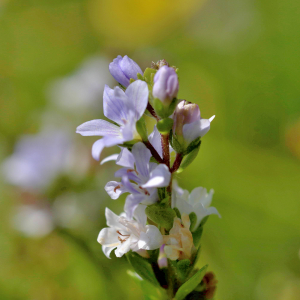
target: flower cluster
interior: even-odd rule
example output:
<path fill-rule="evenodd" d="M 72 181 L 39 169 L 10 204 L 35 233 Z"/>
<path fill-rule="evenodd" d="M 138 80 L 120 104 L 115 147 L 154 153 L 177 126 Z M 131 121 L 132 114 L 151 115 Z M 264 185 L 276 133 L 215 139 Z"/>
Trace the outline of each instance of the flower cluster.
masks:
<path fill-rule="evenodd" d="M 108 228 L 101 229 L 97 240 L 102 246 L 104 254 L 109 258 L 113 249 L 118 258 L 131 251 L 150 259 L 152 265 L 154 256 L 158 267 L 163 270 L 172 260 L 175 264 L 187 260 L 193 267 L 197 253 L 204 223 L 209 215 L 216 214 L 220 216 L 216 208 L 210 206 L 212 200 L 213 190 L 208 193 L 206 189 L 201 187 L 195 188 L 191 193 L 179 187 L 177 183 L 173 178 L 177 173 L 181 172 L 194 160 L 198 153 L 202 137 L 210 130 L 210 124 L 214 117 L 207 119 L 202 118 L 197 104 L 177 98 L 179 87 L 177 69 L 168 65 L 164 60 L 154 63 L 143 72 L 137 64 L 127 56 L 117 56 L 109 66 L 109 72 L 120 85 L 113 88 L 105 86 L 103 97 L 103 111 L 106 118 L 111 121 L 99 119 L 86 122 L 79 126 L 76 132 L 84 136 L 98 136 L 102 137 L 93 144 L 92 155 L 94 159 L 99 160 L 104 147 L 119 146 L 122 152 L 110 156 L 102 160 L 101 164 L 110 161 L 115 161 L 121 168 L 115 172 L 116 181 L 111 181 L 106 184 L 105 190 L 112 199 L 118 199 L 121 194 L 127 193 L 123 212 L 119 217 L 107 208 L 106 215 Z M 150 135 L 147 131 L 145 116 L 154 118 L 157 122 Z M 158 250 L 159 257 L 154 255 Z M 175 151 L 175 155 L 169 154 Z"/>

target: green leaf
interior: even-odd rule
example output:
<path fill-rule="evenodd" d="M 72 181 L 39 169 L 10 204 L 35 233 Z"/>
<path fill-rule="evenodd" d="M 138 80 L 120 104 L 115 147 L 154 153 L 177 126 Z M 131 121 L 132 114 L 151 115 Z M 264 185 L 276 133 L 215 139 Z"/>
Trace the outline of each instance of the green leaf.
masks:
<path fill-rule="evenodd" d="M 200 148 L 200 144 L 199 147 L 198 147 L 191 151 L 188 155 L 184 156 L 183 160 L 182 161 L 178 170 L 177 169 L 177 173 L 180 173 L 190 165 L 194 160 L 197 156 L 199 152 Z"/>
<path fill-rule="evenodd" d="M 142 291 L 144 295 L 144 299 L 147 300 L 166 300 L 168 299 L 166 291 L 163 288 L 159 287 L 155 287 L 150 283 L 149 282 L 142 279 L 137 273 L 133 272 L 130 270 L 128 270 L 127 273 L 136 283 L 140 284 Z"/>
<path fill-rule="evenodd" d="M 207 265 L 202 268 L 187 281 L 179 288 L 176 294 L 174 299 L 177 300 L 182 300 L 196 288 L 201 282 L 206 272 L 208 265 Z"/>
<path fill-rule="evenodd" d="M 140 73 L 137 73 L 137 79 L 145 81 L 144 80 L 143 74 L 142 76 Z"/>
<path fill-rule="evenodd" d="M 201 141 L 201 137 L 198 137 L 198 138 L 191 142 L 188 146 L 184 154 L 185 155 L 187 155 L 195 149 L 200 147 Z"/>
<path fill-rule="evenodd" d="M 193 242 L 196 248 L 198 248 L 200 245 L 200 241 L 202 236 L 203 230 L 203 226 L 199 226 L 193 233 L 192 231 L 193 241 Z"/>
<path fill-rule="evenodd" d="M 174 122 L 173 119 L 169 118 L 164 118 L 166 119 L 163 119 L 159 121 L 158 120 L 157 127 L 158 131 L 162 134 L 168 134 L 172 128 Z"/>
<path fill-rule="evenodd" d="M 190 231 L 192 232 L 197 222 L 197 217 L 195 213 L 196 212 L 192 212 L 189 214 L 189 218 L 191 223 L 190 227 Z"/>
<path fill-rule="evenodd" d="M 152 74 L 155 75 L 155 74 L 157 71 L 157 70 L 150 68 L 146 68 L 144 72 L 144 78 L 147 83 L 151 85 L 152 85 L 153 81 L 153 77 Z"/>
<path fill-rule="evenodd" d="M 138 275 L 145 280 L 149 281 L 149 282 L 155 286 L 160 286 L 156 278 L 153 270 L 151 265 L 147 260 L 143 258 L 138 254 L 134 252 L 130 251 L 126 255 L 127 258 L 133 268 Z"/>
<path fill-rule="evenodd" d="M 175 211 L 167 205 L 168 198 L 165 199 L 159 203 L 157 203 L 147 206 L 145 211 L 148 218 L 162 227 L 163 227 L 167 230 L 170 230 L 173 226 L 174 219 L 176 215 Z"/>
<path fill-rule="evenodd" d="M 176 207 L 173 208 L 173 209 L 175 212 L 177 216 L 177 217 L 181 219 L 181 214 L 178 208 Z"/>
<path fill-rule="evenodd" d="M 178 103 L 179 102 L 177 98 L 174 98 L 168 108 L 168 112 L 166 113 L 168 117 L 169 116 L 172 115 Z"/>
<path fill-rule="evenodd" d="M 190 271 L 192 267 L 191 262 L 189 259 L 186 259 L 178 261 L 177 265 L 177 269 L 180 281 L 183 282 L 187 278 Z"/>
<path fill-rule="evenodd" d="M 141 117 L 136 123 L 136 128 L 138 133 L 141 137 L 143 141 L 148 141 L 148 136 L 147 129 L 145 121 L 143 117 Z"/>
<path fill-rule="evenodd" d="M 184 151 L 184 149 L 177 136 L 171 132 L 170 134 L 171 138 L 170 140 L 172 148 L 177 152 L 175 153 L 183 153 Z"/>

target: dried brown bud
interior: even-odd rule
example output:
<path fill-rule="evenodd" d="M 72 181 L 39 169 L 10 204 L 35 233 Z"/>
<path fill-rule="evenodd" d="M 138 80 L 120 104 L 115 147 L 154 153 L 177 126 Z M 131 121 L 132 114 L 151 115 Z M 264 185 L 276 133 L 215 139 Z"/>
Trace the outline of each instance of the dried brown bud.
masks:
<path fill-rule="evenodd" d="M 169 68 L 169 66 L 168 62 L 164 59 L 157 61 L 156 63 L 154 62 L 151 63 L 151 68 L 158 70 L 159 69 L 163 66 L 168 66 Z"/>

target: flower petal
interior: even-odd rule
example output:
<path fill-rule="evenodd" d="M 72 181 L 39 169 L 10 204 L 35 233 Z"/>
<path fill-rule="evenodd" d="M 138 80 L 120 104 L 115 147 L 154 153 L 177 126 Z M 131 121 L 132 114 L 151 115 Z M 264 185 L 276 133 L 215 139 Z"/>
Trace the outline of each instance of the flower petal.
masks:
<path fill-rule="evenodd" d="M 111 136 L 113 137 L 107 136 L 105 136 L 105 137 L 95 142 L 92 147 L 92 155 L 95 160 L 99 160 L 100 158 L 101 153 L 104 147 L 108 147 L 116 145 L 121 144 L 123 141 L 121 137 L 117 137 Z"/>
<path fill-rule="evenodd" d="M 119 236 L 115 228 L 103 228 L 100 232 L 98 236 L 97 240 L 101 245 L 111 247 L 117 247 L 120 242 L 118 239 L 118 235 Z"/>
<path fill-rule="evenodd" d="M 139 194 L 132 194 L 128 196 L 127 196 L 124 207 L 124 211 L 126 212 L 126 216 L 131 220 L 134 215 L 135 211 L 139 205 L 143 200 L 145 198 L 143 195 Z M 137 218 L 142 218 L 142 214 L 141 216 L 139 211 L 137 216 Z M 146 224 L 146 222 L 142 224 L 145 226 Z M 145 221 L 143 220 L 142 220 L 143 222 Z M 138 219 L 137 221 L 139 221 Z"/>
<path fill-rule="evenodd" d="M 141 184 L 141 180 L 140 179 L 137 175 L 135 170 L 134 169 L 126 168 L 122 168 L 115 172 L 114 176 L 116 177 L 120 177 L 122 178 L 124 176 L 128 176 L 129 180 L 135 181 L 136 183 Z"/>
<path fill-rule="evenodd" d="M 114 136 L 120 136 L 120 128 L 117 126 L 105 120 L 99 119 L 95 120 L 92 120 L 84 123 L 77 127 L 76 132 L 77 133 L 81 134 L 83 136 L 107 136 L 105 135 Z"/>
<path fill-rule="evenodd" d="M 148 136 L 149 141 L 158 153 L 162 159 L 163 154 L 162 154 L 161 137 L 161 136 L 155 124 L 153 132 Z"/>
<path fill-rule="evenodd" d="M 163 243 L 163 239 L 162 235 L 157 227 L 153 225 L 147 225 L 146 228 L 146 233 L 142 232 L 141 231 L 140 237 L 140 241 L 139 239 L 138 245 L 140 249 L 150 250 L 154 250 L 155 249 L 160 248 Z"/>
<path fill-rule="evenodd" d="M 117 160 L 117 159 L 119 155 L 120 154 L 115 154 L 111 155 L 107 157 L 100 162 L 100 165 L 102 165 L 107 162 L 115 160 Z"/>
<path fill-rule="evenodd" d="M 127 190 L 120 182 L 113 181 L 109 181 L 105 186 L 105 190 L 111 198 L 112 199 L 114 200 L 119 198 L 120 195 L 128 191 Z"/>
<path fill-rule="evenodd" d="M 117 247 L 102 246 L 102 250 L 106 257 L 110 259 L 111 259 L 110 256 L 111 252 Z"/>
<path fill-rule="evenodd" d="M 140 119 L 144 113 L 146 109 L 148 102 L 148 97 L 149 93 L 148 86 L 146 82 L 139 80 L 135 81 L 129 85 L 125 92 L 127 96 L 129 101 L 128 106 L 135 112 L 135 116 L 136 120 Z"/>
<path fill-rule="evenodd" d="M 122 149 L 121 152 L 118 157 L 116 161 L 116 164 L 124 167 L 130 168 L 134 168 L 134 163 L 135 161 L 133 156 L 131 152 L 126 148 L 120 148 Z"/>
<path fill-rule="evenodd" d="M 159 164 L 151 173 L 150 175 L 150 179 L 143 185 L 142 186 L 143 188 L 158 187 L 165 187 L 169 185 L 171 177 L 171 174 L 167 166 L 163 164 Z"/>
<path fill-rule="evenodd" d="M 123 90 L 116 86 L 113 90 L 106 85 L 105 86 L 103 94 L 103 111 L 105 116 L 120 125 L 123 125 L 127 117 L 126 113 L 127 111 L 126 105 L 127 101 L 127 97 L 124 92 Z"/>
<path fill-rule="evenodd" d="M 149 163 L 151 156 L 151 152 L 146 147 L 143 143 L 139 142 L 134 145 L 132 149 L 132 153 L 135 159 L 136 169 L 138 173 L 146 178 L 150 177 L 149 176 Z"/>

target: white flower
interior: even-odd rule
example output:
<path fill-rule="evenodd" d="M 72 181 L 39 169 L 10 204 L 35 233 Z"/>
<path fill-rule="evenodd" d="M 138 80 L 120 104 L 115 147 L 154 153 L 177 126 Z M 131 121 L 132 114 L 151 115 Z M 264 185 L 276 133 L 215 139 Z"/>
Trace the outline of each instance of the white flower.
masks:
<path fill-rule="evenodd" d="M 195 225 L 191 229 L 191 231 L 195 230 L 199 225 L 203 219 L 205 217 L 212 214 L 217 214 L 221 219 L 221 216 L 215 207 L 209 207 L 212 201 L 212 197 L 214 192 L 212 188 L 208 194 L 206 188 L 200 187 L 195 188 L 191 193 L 179 187 L 175 180 L 173 184 L 172 203 L 172 208 L 177 207 L 181 214 L 189 214 L 193 212 L 197 215 L 197 221 Z"/>
<path fill-rule="evenodd" d="M 122 213 L 119 217 L 110 210 L 107 207 L 105 213 L 109 228 L 105 228 L 100 231 L 97 241 L 102 245 L 102 249 L 105 255 L 109 258 L 112 250 L 115 249 L 115 256 L 120 257 L 129 251 L 148 250 L 153 250 L 158 248 L 162 245 L 163 241 L 162 235 L 156 226 L 152 225 L 146 225 L 147 218 L 145 211 L 146 206 L 140 204 L 135 210 L 134 215 L 134 219 L 128 219 L 126 213 Z"/>

